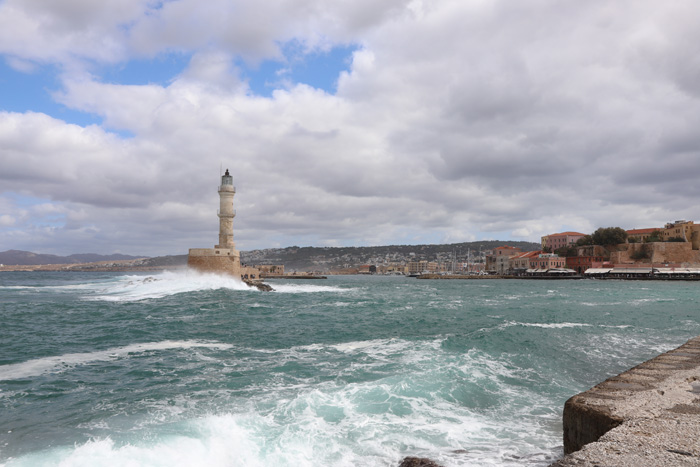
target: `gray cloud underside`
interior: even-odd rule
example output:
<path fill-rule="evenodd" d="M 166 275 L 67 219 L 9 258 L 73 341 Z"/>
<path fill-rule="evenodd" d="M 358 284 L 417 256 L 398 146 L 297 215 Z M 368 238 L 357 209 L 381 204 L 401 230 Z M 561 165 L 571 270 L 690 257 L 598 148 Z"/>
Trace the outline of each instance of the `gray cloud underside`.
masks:
<path fill-rule="evenodd" d="M 700 5 L 691 1 L 667 2 L 539 1 L 523 3 L 500 1 L 366 1 L 360 2 L 278 1 L 264 13 L 251 2 L 215 1 L 204 10 L 191 0 L 165 2 L 159 9 L 146 1 L 61 2 L 61 9 L 38 1 L 13 0 L 0 5 L 0 50 L 18 70 L 49 63 L 61 65 L 63 87 L 54 97 L 69 108 L 101 116 L 104 125 L 82 128 L 39 113 L 0 113 L 2 243 L 14 248 L 20 237 L 56 252 L 70 253 L 90 247 L 137 253 L 175 253 L 216 242 L 217 186 L 220 164 L 232 170 L 237 187 L 236 239 L 242 249 L 301 244 L 373 244 L 418 241 L 457 241 L 495 237 L 537 240 L 540 235 L 568 228 L 589 232 L 598 226 L 648 227 L 678 218 L 700 219 L 698 204 L 700 157 Z M 279 43 L 295 38 L 310 50 L 323 50 L 335 44 L 357 44 L 349 72 L 340 74 L 335 96 L 302 84 L 277 90 L 270 99 L 253 95 L 232 62 L 238 56 L 252 63 L 280 56 Z M 166 86 L 105 83 L 91 72 L 91 63 L 119 64 L 131 57 L 154 57 L 173 51 L 194 53 L 188 68 Z M 49 207 L 22 207 L 10 200 L 8 192 L 47 200 Z M 56 219 L 43 225 L 31 220 Z M 114 130 L 134 135 L 124 139 Z"/>

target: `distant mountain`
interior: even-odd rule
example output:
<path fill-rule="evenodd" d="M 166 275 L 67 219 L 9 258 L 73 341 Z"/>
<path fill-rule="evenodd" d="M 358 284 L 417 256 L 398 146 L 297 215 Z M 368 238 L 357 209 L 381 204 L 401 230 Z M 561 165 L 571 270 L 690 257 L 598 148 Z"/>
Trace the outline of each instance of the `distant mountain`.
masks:
<path fill-rule="evenodd" d="M 155 257 L 145 259 L 139 263 L 140 266 L 147 267 L 172 267 L 183 266 L 187 265 L 188 255 L 171 255 L 167 256 Z"/>
<path fill-rule="evenodd" d="M 66 257 L 68 259 L 73 260 L 70 262 L 83 263 L 95 262 L 104 261 L 110 261 L 129 260 L 143 258 L 148 258 L 145 256 L 135 256 L 119 254 L 106 255 L 102 255 L 90 253 L 84 254 L 73 254 Z"/>
<path fill-rule="evenodd" d="M 0 253 L 0 264 L 11 265 L 34 265 L 57 264 L 66 264 L 87 263 L 103 261 L 129 260 L 143 258 L 143 256 L 134 256 L 118 254 L 106 255 L 102 255 L 89 253 L 85 254 L 75 254 L 68 256 L 60 256 L 48 254 L 39 254 L 27 251 L 17 250 L 8 250 Z"/>

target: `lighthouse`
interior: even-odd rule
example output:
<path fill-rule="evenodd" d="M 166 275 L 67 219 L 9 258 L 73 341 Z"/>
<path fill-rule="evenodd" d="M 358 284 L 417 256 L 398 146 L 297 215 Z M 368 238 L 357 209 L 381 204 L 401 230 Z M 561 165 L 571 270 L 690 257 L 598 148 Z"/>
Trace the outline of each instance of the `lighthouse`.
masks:
<path fill-rule="evenodd" d="M 218 190 L 220 201 L 220 207 L 218 212 L 219 222 L 219 244 L 216 245 L 216 248 L 234 249 L 235 245 L 233 239 L 233 220 L 235 216 L 235 211 L 233 208 L 233 200 L 235 193 L 235 188 L 233 185 L 233 179 L 227 168 L 225 173 L 221 178 L 221 184 Z"/>
<path fill-rule="evenodd" d="M 214 248 L 194 248 L 189 250 L 188 261 L 188 267 L 203 272 L 225 274 L 238 278 L 250 284 L 254 282 L 256 286 L 261 287 L 257 282 L 260 277 L 259 269 L 241 265 L 239 252 L 235 249 L 233 229 L 233 220 L 236 214 L 233 205 L 233 199 L 236 191 L 233 185 L 233 179 L 227 168 L 225 173 L 221 178 L 221 182 L 218 188 L 219 200 L 219 208 L 217 212 L 219 219 L 219 241 Z"/>

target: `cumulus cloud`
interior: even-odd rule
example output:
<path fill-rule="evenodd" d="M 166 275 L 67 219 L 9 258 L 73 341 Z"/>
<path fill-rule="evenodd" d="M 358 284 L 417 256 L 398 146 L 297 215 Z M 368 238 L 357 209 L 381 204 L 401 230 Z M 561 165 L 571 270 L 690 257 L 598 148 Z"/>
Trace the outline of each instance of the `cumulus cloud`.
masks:
<path fill-rule="evenodd" d="M 19 69 L 30 70 L 33 63 L 51 63 L 63 66 L 62 87 L 53 97 L 68 108 L 98 116 L 103 124 L 81 127 L 44 114 L 0 112 L 0 142 L 3 192 L 33 197 L 58 208 L 62 214 L 45 224 L 30 221 L 47 217 L 37 209 L 22 218 L 18 202 L 9 200 L 1 221 L 0 240 L 9 246 L 25 228 L 30 242 L 64 253 L 95 247 L 154 254 L 176 253 L 215 243 L 219 168 L 231 168 L 237 185 L 235 230 L 238 246 L 245 249 L 294 244 L 374 244 L 490 238 L 538 240 L 541 235 L 561 230 L 593 231 L 598 226 L 648 227 L 678 218 L 700 219 L 696 201 L 700 190 L 693 179 L 700 170 L 700 52 L 700 8 L 693 2 L 559 2 L 544 0 L 523 4 L 499 0 L 365 1 L 276 0 L 261 7 L 251 1 L 214 0 L 204 8 L 193 1 L 70 2 L 60 8 L 38 1 L 8 0 L 0 5 L 0 52 Z M 297 40 L 306 52 L 355 43 L 349 70 L 339 74 L 335 94 L 296 82 L 263 98 L 252 93 L 236 61 L 283 60 L 282 43 Z M 172 53 L 189 56 L 189 65 L 166 84 L 133 85 L 103 80 L 95 66 Z"/>

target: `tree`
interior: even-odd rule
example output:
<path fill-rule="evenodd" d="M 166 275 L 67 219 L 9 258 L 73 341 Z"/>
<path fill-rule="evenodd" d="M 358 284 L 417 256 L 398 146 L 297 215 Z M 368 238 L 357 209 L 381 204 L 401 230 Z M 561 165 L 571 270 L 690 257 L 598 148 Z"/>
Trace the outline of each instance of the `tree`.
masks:
<path fill-rule="evenodd" d="M 672 237 L 668 239 L 667 242 L 687 242 L 681 237 Z"/>
<path fill-rule="evenodd" d="M 562 247 L 554 251 L 558 256 L 563 257 L 572 257 L 577 256 L 577 250 L 574 246 L 570 245 L 568 246 Z"/>
<path fill-rule="evenodd" d="M 663 235 L 661 231 L 659 230 L 655 230 L 645 239 L 645 243 L 662 242 L 663 240 Z"/>
<path fill-rule="evenodd" d="M 627 232 L 623 229 L 619 227 L 608 227 L 606 228 L 598 228 L 592 235 L 593 244 L 598 245 L 615 245 L 625 243 L 627 239 Z"/>
<path fill-rule="evenodd" d="M 583 246 L 594 245 L 593 240 L 591 235 L 585 235 L 585 236 L 577 240 L 576 245 L 579 246 Z"/>

